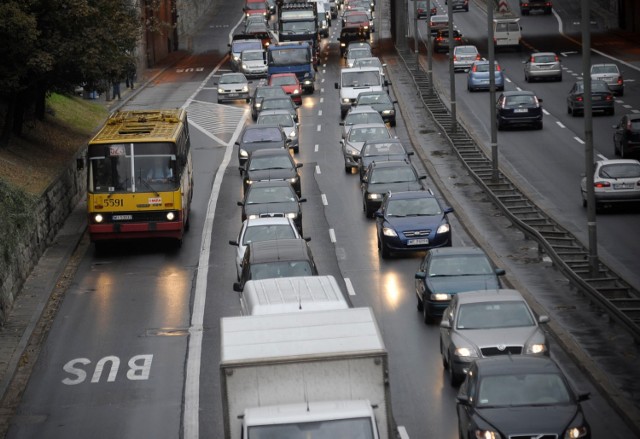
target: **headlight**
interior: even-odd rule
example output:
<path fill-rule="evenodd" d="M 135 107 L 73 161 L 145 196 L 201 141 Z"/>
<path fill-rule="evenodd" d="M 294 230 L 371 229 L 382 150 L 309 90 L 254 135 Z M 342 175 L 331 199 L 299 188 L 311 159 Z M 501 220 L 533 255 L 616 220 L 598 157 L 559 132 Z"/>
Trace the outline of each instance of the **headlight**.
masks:
<path fill-rule="evenodd" d="M 437 230 L 437 234 L 448 233 L 450 230 L 450 226 L 447 222 L 447 224 L 443 224 L 439 226 Z"/>
<path fill-rule="evenodd" d="M 461 357 L 477 357 L 477 353 L 473 350 L 465 347 L 460 347 L 462 348 L 457 348 L 454 352 L 455 355 Z M 486 436 L 489 437 L 495 437 L 493 436 Z M 481 436 L 479 437 L 483 437 L 485 436 Z M 475 436 L 478 437 L 480 436 Z"/>
<path fill-rule="evenodd" d="M 260 108 L 261 107 L 261 103 L 259 102 L 258 102 L 255 104 L 256 108 Z"/>
<path fill-rule="evenodd" d="M 450 295 L 445 293 L 435 293 L 430 295 L 431 300 L 436 301 L 447 301 L 451 299 Z"/>
<path fill-rule="evenodd" d="M 255 219 L 259 218 L 259 215 L 257 214 L 251 214 L 246 218 L 251 219 Z"/>
<path fill-rule="evenodd" d="M 368 29 L 369 27 L 370 26 L 365 26 L 367 25 L 363 26 L 364 29 Z"/>
<path fill-rule="evenodd" d="M 248 179 L 244 181 L 246 182 L 245 183 L 249 185 L 250 185 L 255 181 Z"/>
<path fill-rule="evenodd" d="M 298 215 L 297 213 L 288 213 L 287 212 L 286 217 L 291 219 L 295 219 L 299 216 Z"/>
<path fill-rule="evenodd" d="M 348 98 L 343 98 L 342 101 L 343 104 L 350 104 L 351 102 L 352 101 Z"/>
<path fill-rule="evenodd" d="M 310 79 L 305 79 L 303 82 L 303 84 L 308 85 L 312 83 L 312 80 Z"/>
<path fill-rule="evenodd" d="M 240 149 L 239 152 L 240 156 L 244 158 L 247 158 L 249 154 L 246 150 L 242 149 Z"/>
<path fill-rule="evenodd" d="M 239 62 L 240 58 L 240 57 L 235 55 L 234 54 L 233 59 L 235 62 Z"/>
<path fill-rule="evenodd" d="M 248 66 L 246 64 L 242 64 L 242 68 L 246 70 L 247 68 L 248 70 Z"/>
<path fill-rule="evenodd" d="M 574 439 L 583 437 L 587 435 L 588 431 L 587 427 L 583 426 L 578 426 L 580 427 L 573 427 L 569 429 L 565 432 L 564 439 Z"/>
<path fill-rule="evenodd" d="M 301 92 L 297 89 L 296 89 L 294 90 L 293 90 L 292 94 L 296 95 L 300 93 Z"/>
<path fill-rule="evenodd" d="M 394 110 L 383 110 L 382 113 L 384 115 L 389 115 L 394 114 Z"/>
<path fill-rule="evenodd" d="M 501 435 L 497 432 L 490 430 L 475 430 L 475 438 L 480 439 L 501 439 Z"/>
<path fill-rule="evenodd" d="M 267 14 L 267 12 L 263 12 L 263 16 L 266 16 Z"/>
<path fill-rule="evenodd" d="M 528 354 L 541 354 L 545 352 L 546 351 L 546 347 L 544 344 L 540 343 L 536 343 L 536 344 L 529 345 L 526 350 L 527 355 Z"/>
<path fill-rule="evenodd" d="M 248 86 L 243 86 L 242 88 L 242 92 L 248 92 L 249 90 Z"/>
<path fill-rule="evenodd" d="M 100 214 L 96 214 L 94 217 L 94 222 L 98 223 L 102 223 L 104 219 L 104 217 Z"/>
<path fill-rule="evenodd" d="M 289 137 L 293 139 L 294 138 L 296 137 L 296 131 L 294 130 L 289 133 Z"/>
<path fill-rule="evenodd" d="M 346 47 L 346 43 L 340 43 L 341 48 L 342 47 Z"/>
<path fill-rule="evenodd" d="M 225 91 L 223 89 L 219 88 L 218 88 L 217 92 L 219 93 L 223 93 Z"/>
<path fill-rule="evenodd" d="M 168 221 L 172 221 L 174 220 L 176 216 L 174 212 L 168 212 L 166 215 L 166 217 Z"/>
<path fill-rule="evenodd" d="M 358 156 L 360 155 L 360 151 L 352 147 L 347 145 L 345 148 L 346 153 L 353 156 Z"/>
<path fill-rule="evenodd" d="M 383 235 L 390 237 L 396 237 L 398 236 L 395 230 L 387 227 L 384 227 L 383 230 Z"/>
<path fill-rule="evenodd" d="M 371 200 L 375 200 L 382 199 L 382 194 L 376 193 L 369 193 L 368 195 L 367 193 L 367 198 Z"/>

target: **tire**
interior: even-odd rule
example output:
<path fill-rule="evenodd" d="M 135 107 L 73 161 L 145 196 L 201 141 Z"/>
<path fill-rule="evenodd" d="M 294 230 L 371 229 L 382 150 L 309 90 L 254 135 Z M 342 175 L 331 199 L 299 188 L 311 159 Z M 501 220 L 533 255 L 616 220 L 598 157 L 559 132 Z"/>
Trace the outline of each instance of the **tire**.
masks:
<path fill-rule="evenodd" d="M 524 78 L 526 83 L 530 82 L 530 80 L 529 76 L 525 73 Z"/>
<path fill-rule="evenodd" d="M 423 310 L 422 308 L 423 316 L 423 320 L 425 324 L 429 325 L 433 323 L 434 321 L 433 315 L 429 314 L 428 307 L 423 305 Z"/>
<path fill-rule="evenodd" d="M 582 204 L 583 208 L 586 208 L 587 206 L 587 201 L 584 197 L 584 194 L 582 197 Z"/>
<path fill-rule="evenodd" d="M 374 215 L 375 210 L 370 209 L 368 206 L 367 207 L 365 202 L 364 210 L 365 212 L 365 216 L 368 218 L 372 218 Z"/>
<path fill-rule="evenodd" d="M 345 166 L 345 173 L 350 174 L 352 173 L 352 168 L 350 166 L 346 165 Z"/>
<path fill-rule="evenodd" d="M 294 146 L 293 150 L 295 154 L 299 153 L 299 146 L 295 147 Z"/>
<path fill-rule="evenodd" d="M 417 310 L 420 312 L 422 312 L 424 307 L 424 304 L 422 300 L 418 297 L 417 298 Z M 416 296 L 418 296 L 417 294 Z"/>
<path fill-rule="evenodd" d="M 385 243 L 380 242 L 380 253 L 382 258 L 384 259 L 388 259 L 391 257 L 391 253 L 388 249 L 384 244 Z"/>
<path fill-rule="evenodd" d="M 444 353 L 442 342 L 440 339 L 440 351 L 442 362 L 442 363 L 444 370 L 447 370 L 449 368 L 449 364 Z"/>
<path fill-rule="evenodd" d="M 572 115 L 573 112 L 570 106 L 567 106 L 567 114 Z"/>
<path fill-rule="evenodd" d="M 624 97 L 624 89 L 623 89 L 619 92 L 618 96 L 622 97 L 623 95 Z"/>
<path fill-rule="evenodd" d="M 624 150 L 624 146 L 621 142 L 619 150 L 619 155 L 621 159 L 625 159 L 626 157 L 626 155 Z"/>
<path fill-rule="evenodd" d="M 609 115 L 615 115 L 615 107 L 613 108 L 611 108 L 608 112 Z"/>
<path fill-rule="evenodd" d="M 497 119 L 496 122 L 496 126 L 498 131 L 502 131 L 504 128 L 503 124 L 500 121 L 500 119 Z"/>
<path fill-rule="evenodd" d="M 538 130 L 542 130 L 543 128 L 543 122 L 541 121 L 536 124 L 536 129 Z"/>
<path fill-rule="evenodd" d="M 396 120 L 394 119 L 390 121 L 390 125 L 391 127 L 395 127 L 396 125 Z"/>
<path fill-rule="evenodd" d="M 460 376 L 455 373 L 451 363 L 450 358 L 449 359 L 449 366 L 448 370 L 449 374 L 449 381 L 452 387 L 456 387 L 460 385 L 460 384 L 463 380 Z"/>

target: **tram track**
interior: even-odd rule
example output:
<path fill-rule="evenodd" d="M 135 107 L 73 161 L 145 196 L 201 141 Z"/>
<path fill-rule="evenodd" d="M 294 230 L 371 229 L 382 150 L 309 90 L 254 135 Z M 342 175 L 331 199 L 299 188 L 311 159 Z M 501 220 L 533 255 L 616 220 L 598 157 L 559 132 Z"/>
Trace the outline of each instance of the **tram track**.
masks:
<path fill-rule="evenodd" d="M 574 286 L 629 332 L 636 342 L 640 342 L 640 292 L 599 259 L 597 261 L 598 272 L 593 274 L 589 260 L 589 251 L 575 236 L 540 208 L 504 174 L 499 169 L 495 180 L 492 161 L 461 124 L 457 123 L 454 130 L 449 109 L 430 86 L 427 74 L 417 63 L 415 53 L 407 49 L 398 48 L 397 53 L 412 78 L 421 101 L 472 177 L 507 218 L 526 235 L 537 242 L 541 252 L 545 253 Z"/>

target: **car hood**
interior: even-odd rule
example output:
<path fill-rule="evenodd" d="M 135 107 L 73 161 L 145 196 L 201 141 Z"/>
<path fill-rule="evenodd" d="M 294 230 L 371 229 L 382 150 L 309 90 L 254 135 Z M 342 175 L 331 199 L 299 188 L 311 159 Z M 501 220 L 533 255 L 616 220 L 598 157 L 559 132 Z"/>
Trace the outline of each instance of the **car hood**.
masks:
<path fill-rule="evenodd" d="M 505 437 L 512 435 L 524 434 L 535 438 L 535 433 L 556 433 L 561 438 L 564 430 L 576 415 L 577 411 L 577 406 L 573 404 L 568 405 L 559 405 L 511 407 L 481 408 L 476 410 L 476 415 L 480 417 L 493 426 Z"/>
<path fill-rule="evenodd" d="M 251 204 L 245 205 L 244 209 L 247 216 L 255 214 L 274 213 L 289 213 L 293 212 L 295 213 L 299 212 L 299 207 L 298 203 L 294 201 L 294 202 L 266 203 L 255 204 Z"/>
<path fill-rule="evenodd" d="M 296 174 L 295 170 L 290 168 L 285 169 L 275 169 L 253 170 L 247 171 L 245 175 L 250 180 L 256 181 L 265 180 L 283 180 L 294 177 Z"/>
<path fill-rule="evenodd" d="M 389 192 L 412 191 L 416 191 L 424 189 L 422 185 L 418 180 L 413 182 L 391 183 L 371 183 L 367 185 L 366 190 L 369 193 L 385 193 Z"/>
<path fill-rule="evenodd" d="M 386 103 L 372 103 L 368 104 L 364 104 L 371 107 L 377 111 L 380 112 L 385 110 L 389 110 L 393 109 L 393 105 Z"/>
<path fill-rule="evenodd" d="M 424 215 L 422 216 L 394 217 L 385 217 L 385 220 L 388 225 L 395 230 L 401 233 L 408 230 L 425 229 L 430 229 L 437 228 L 442 223 L 444 215 Z"/>
<path fill-rule="evenodd" d="M 361 157 L 362 166 L 366 169 L 370 163 L 374 162 L 395 161 L 401 161 L 407 159 L 407 154 L 390 154 L 386 155 L 381 155 Z"/>
<path fill-rule="evenodd" d="M 486 274 L 482 275 L 452 276 L 428 277 L 426 280 L 429 290 L 433 292 L 454 294 L 460 292 L 479 290 L 486 290 L 499 289 L 500 287 L 499 283 L 495 274 Z"/>
<path fill-rule="evenodd" d="M 243 63 L 251 67 L 267 67 L 267 65 L 264 61 L 260 60 L 247 60 L 243 61 Z"/>
<path fill-rule="evenodd" d="M 539 329 L 536 325 L 524 327 L 515 327 L 488 329 L 456 329 L 453 337 L 460 338 L 464 342 L 480 348 L 502 345 L 509 346 L 523 346 Z M 456 342 L 457 347 L 462 343 Z"/>

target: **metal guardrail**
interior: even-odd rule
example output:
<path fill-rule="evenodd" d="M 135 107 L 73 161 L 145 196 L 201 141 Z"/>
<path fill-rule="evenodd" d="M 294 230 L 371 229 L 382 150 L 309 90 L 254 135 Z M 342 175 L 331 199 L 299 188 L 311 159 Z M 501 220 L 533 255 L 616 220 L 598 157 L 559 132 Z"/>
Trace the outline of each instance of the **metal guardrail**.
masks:
<path fill-rule="evenodd" d="M 614 271 L 598 260 L 598 274 L 593 276 L 588 260 L 589 252 L 577 238 L 544 212 L 510 181 L 502 172 L 498 172 L 498 180 L 494 182 L 492 162 L 460 123 L 453 132 L 450 112 L 435 91 L 431 92 L 427 74 L 418 65 L 414 52 L 398 48 L 397 52 L 413 79 L 423 103 L 471 175 L 506 216 L 528 236 L 535 240 L 567 278 L 629 332 L 636 342 L 640 342 L 640 293 Z"/>

